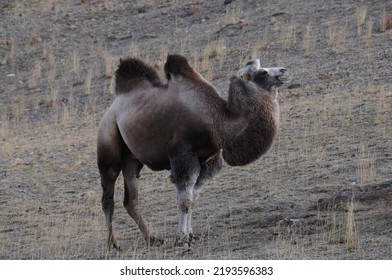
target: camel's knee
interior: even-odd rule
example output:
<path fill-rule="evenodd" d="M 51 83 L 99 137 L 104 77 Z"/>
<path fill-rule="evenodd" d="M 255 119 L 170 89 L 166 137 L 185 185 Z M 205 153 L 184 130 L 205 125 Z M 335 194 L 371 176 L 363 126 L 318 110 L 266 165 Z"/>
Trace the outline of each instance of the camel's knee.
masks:
<path fill-rule="evenodd" d="M 178 192 L 177 197 L 179 211 L 187 215 L 194 206 L 194 188 L 192 187 L 187 187 L 189 188 L 181 189 L 183 188 L 178 188 Z"/>
<path fill-rule="evenodd" d="M 99 171 L 101 175 L 101 180 L 102 184 L 112 181 L 117 179 L 121 170 L 121 161 L 114 161 L 109 163 L 107 162 L 98 162 L 98 165 Z"/>
<path fill-rule="evenodd" d="M 185 199 L 180 202 L 179 203 L 179 207 L 181 211 L 182 212 L 186 214 L 188 214 L 190 210 L 194 207 L 194 203 L 193 199 L 187 198 Z"/>
<path fill-rule="evenodd" d="M 132 217 L 137 213 L 138 213 L 139 201 L 137 182 L 133 180 L 129 180 L 125 179 L 124 182 L 124 196 L 123 205 L 124 207 Z M 130 175 L 125 175 L 128 176 Z"/>
<path fill-rule="evenodd" d="M 139 207 L 139 203 L 137 197 L 136 199 L 124 199 L 123 204 L 124 208 L 126 209 L 129 215 L 133 218 L 137 217 L 140 213 Z"/>
<path fill-rule="evenodd" d="M 119 175 L 120 172 L 122 167 L 121 155 L 116 151 L 111 151 L 112 147 L 104 146 L 106 145 L 102 145 L 98 147 L 97 152 L 97 163 L 102 182 L 116 180 Z"/>

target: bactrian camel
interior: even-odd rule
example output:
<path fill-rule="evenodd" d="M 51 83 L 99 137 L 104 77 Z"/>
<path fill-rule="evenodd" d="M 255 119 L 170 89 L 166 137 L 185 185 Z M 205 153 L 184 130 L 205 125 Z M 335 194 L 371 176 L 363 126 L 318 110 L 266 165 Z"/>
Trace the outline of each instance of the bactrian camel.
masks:
<path fill-rule="evenodd" d="M 148 245 L 158 241 L 147 227 L 141 215 L 138 199 L 138 184 L 140 172 L 144 165 L 153 170 L 170 170 L 170 180 L 176 185 L 179 216 L 176 237 L 176 244 L 190 243 L 193 237 L 193 232 L 191 223 L 193 207 L 203 184 L 222 169 L 222 157 L 230 166 L 243 166 L 256 160 L 270 149 L 277 132 L 279 119 L 279 107 L 277 99 L 277 87 L 290 80 L 291 75 L 285 68 L 260 68 L 260 60 L 254 60 L 241 69 L 230 80 L 228 100 L 221 98 L 216 89 L 190 66 L 186 58 L 180 55 L 168 55 L 164 68 L 167 83 L 162 83 L 155 69 L 138 58 L 126 58 L 121 60 L 115 75 L 115 99 L 101 120 L 98 130 L 97 152 L 98 164 L 103 192 L 102 205 L 109 233 L 108 238 L 109 248 L 119 248 L 113 230 L 112 220 L 114 208 L 114 192 L 115 182 L 121 170 L 124 178 L 124 206 L 139 228 Z"/>

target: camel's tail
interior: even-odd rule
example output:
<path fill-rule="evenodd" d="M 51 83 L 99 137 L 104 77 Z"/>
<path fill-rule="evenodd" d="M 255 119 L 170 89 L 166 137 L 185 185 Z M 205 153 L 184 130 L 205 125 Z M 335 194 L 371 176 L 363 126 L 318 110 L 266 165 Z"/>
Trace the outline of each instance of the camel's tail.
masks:
<path fill-rule="evenodd" d="M 116 94 L 129 92 L 137 86 L 141 82 L 146 80 L 150 82 L 152 86 L 157 87 L 162 85 L 158 74 L 156 70 L 151 66 L 142 60 L 137 58 L 127 58 L 123 59 L 120 59 L 120 63 L 116 72 L 116 80 L 115 78 L 116 85 L 115 90 Z"/>
<path fill-rule="evenodd" d="M 179 75 L 190 78 L 194 77 L 194 73 L 195 73 L 193 69 L 190 65 L 188 61 L 184 56 L 176 54 L 170 54 L 172 55 L 168 55 L 167 60 L 164 66 L 164 70 L 167 78 L 169 81 L 171 78 L 171 74 L 175 75 Z"/>

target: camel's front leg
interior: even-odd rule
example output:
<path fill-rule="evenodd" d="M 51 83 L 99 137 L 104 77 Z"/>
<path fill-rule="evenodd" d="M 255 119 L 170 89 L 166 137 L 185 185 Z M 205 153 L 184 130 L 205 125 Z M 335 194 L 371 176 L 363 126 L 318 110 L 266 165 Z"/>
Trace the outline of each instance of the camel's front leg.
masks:
<path fill-rule="evenodd" d="M 193 186 L 196 181 L 197 177 L 193 176 L 196 178 L 192 178 L 184 188 L 178 188 L 177 193 L 178 209 L 179 211 L 178 226 L 176 234 L 176 240 L 175 244 L 178 246 L 190 242 L 192 232 L 191 225 L 191 221 L 192 209 L 194 205 L 194 197 L 193 190 L 194 192 Z"/>
<path fill-rule="evenodd" d="M 188 223 L 194 202 L 194 188 L 198 178 L 201 168 L 197 156 L 192 153 L 192 148 L 187 145 L 173 141 L 168 149 L 171 167 L 171 181 L 177 186 L 177 198 L 179 214 L 175 245 L 179 246 L 185 243 L 189 243 L 190 237 L 189 227 Z"/>
<path fill-rule="evenodd" d="M 218 153 L 211 157 L 208 161 L 203 163 L 193 191 L 193 207 L 195 205 L 200 193 L 202 186 L 220 172 L 223 166 L 223 161 L 220 155 L 220 150 Z M 187 231 L 190 237 L 190 241 L 194 241 L 195 237 L 193 233 L 192 222 L 192 216 L 193 208 L 192 206 L 189 210 L 187 217 Z"/>

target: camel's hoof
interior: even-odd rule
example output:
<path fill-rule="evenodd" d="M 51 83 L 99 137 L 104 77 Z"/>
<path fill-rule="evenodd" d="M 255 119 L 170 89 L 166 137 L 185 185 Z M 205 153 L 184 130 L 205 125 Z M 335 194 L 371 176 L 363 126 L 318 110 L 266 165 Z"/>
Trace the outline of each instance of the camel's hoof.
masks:
<path fill-rule="evenodd" d="M 108 244 L 108 250 L 110 251 L 112 249 L 117 251 L 121 251 L 121 249 L 117 242 L 116 237 L 115 239 L 113 235 L 110 235 L 108 241 L 107 246 Z"/>
<path fill-rule="evenodd" d="M 149 240 L 147 240 L 147 246 L 160 246 L 164 244 L 164 239 L 162 238 L 157 238 L 154 236 L 150 236 Z"/>
<path fill-rule="evenodd" d="M 192 242 L 196 240 L 192 233 L 188 235 L 183 235 L 179 237 L 177 235 L 176 240 L 174 246 L 177 247 L 185 247 L 183 246 L 191 247 L 192 243 L 193 243 L 195 242 Z"/>
<path fill-rule="evenodd" d="M 111 251 L 112 249 L 116 251 L 121 252 L 122 250 L 122 249 L 117 243 L 116 241 L 115 243 L 109 244 L 108 245 L 108 250 Z"/>
<path fill-rule="evenodd" d="M 113 249 L 118 252 L 122 252 L 123 251 L 121 247 L 117 245 L 113 245 Z"/>
<path fill-rule="evenodd" d="M 193 244 L 194 244 L 201 240 L 202 239 L 198 236 L 193 235 L 195 234 L 190 234 L 190 243 Z"/>

